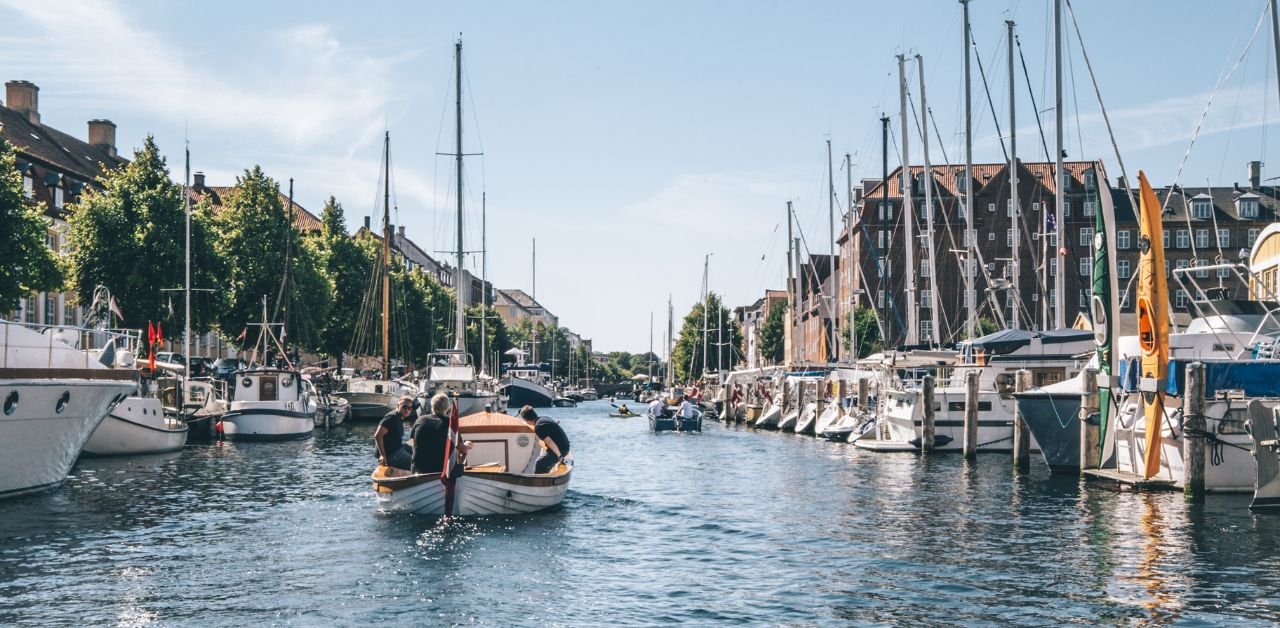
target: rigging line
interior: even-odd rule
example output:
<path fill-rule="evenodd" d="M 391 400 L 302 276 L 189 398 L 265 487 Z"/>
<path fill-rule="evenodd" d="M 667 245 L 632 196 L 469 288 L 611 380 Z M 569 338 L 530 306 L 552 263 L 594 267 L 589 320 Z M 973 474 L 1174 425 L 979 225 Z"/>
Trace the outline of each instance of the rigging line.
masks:
<path fill-rule="evenodd" d="M 1223 254 L 1216 213 L 1216 209 L 1212 203 L 1211 187 L 1209 187 L 1209 181 L 1206 179 L 1206 192 L 1210 197 L 1210 215 L 1212 219 L 1213 230 L 1212 235 L 1212 242 L 1216 245 L 1217 253 L 1217 262 L 1221 263 L 1226 260 Z"/>
<path fill-rule="evenodd" d="M 1027 90 L 1030 98 L 1038 129 L 1041 142 L 1045 157 L 1046 162 L 1054 163 L 1050 152 L 1048 146 L 1040 110 L 1036 102 L 1034 91 L 1032 89 L 1028 70 L 1018 35 L 1015 33 L 1014 40 L 1017 47 L 1020 61 L 1027 84 Z"/>
<path fill-rule="evenodd" d="M 978 67 L 985 94 L 991 111 L 997 138 L 999 142 L 1005 162 L 1009 162 L 1009 155 L 994 104 L 985 72 L 978 46 L 974 37 L 971 24 L 969 27 L 971 45 L 974 50 L 974 56 L 977 60 Z"/>
<path fill-rule="evenodd" d="M 1230 150 L 1230 146 L 1234 133 L 1235 128 L 1238 121 L 1240 105 L 1245 85 L 1245 81 L 1243 77 L 1247 75 L 1249 66 L 1246 60 L 1242 77 L 1238 84 L 1237 97 L 1232 107 L 1230 121 L 1226 129 L 1226 136 L 1219 169 L 1218 178 L 1221 180 L 1225 171 L 1226 160 Z"/>
<path fill-rule="evenodd" d="M 1070 0 L 1066 0 L 1065 4 L 1079 42 L 1082 55 L 1094 88 L 1095 96 L 1099 104 L 1105 125 L 1108 131 L 1112 148 L 1125 181 L 1125 192 L 1130 202 L 1131 208 L 1136 212 L 1139 205 L 1133 193 L 1129 177 L 1110 121 L 1108 112 L 1103 100 L 1096 76 L 1093 70 L 1073 8 Z M 1183 164 L 1185 166 L 1186 156 L 1184 156 Z M 1183 166 L 1179 166 L 1179 174 Z M 1188 148 L 1188 157 L 1191 149 Z"/>
<path fill-rule="evenodd" d="M 1206 120 L 1214 99 L 1217 94 L 1238 68 L 1252 46 L 1267 16 L 1265 9 L 1261 14 L 1250 39 L 1241 54 L 1224 78 L 1217 83 L 1211 93 L 1198 121 L 1185 153 L 1180 163 L 1171 187 L 1177 185 L 1192 151 Z M 1169 195 L 1166 199 L 1162 212 L 1167 209 L 1169 200 L 1173 195 Z M 1070 8 L 1070 1 L 1066 3 Z"/>
<path fill-rule="evenodd" d="M 1068 36 L 1065 40 L 1067 49 L 1068 75 L 1070 77 L 1072 106 L 1072 116 L 1075 121 L 1077 129 L 1077 142 L 1076 151 L 1079 159 L 1084 159 L 1085 151 L 1080 121 L 1078 98 L 1078 91 L 1075 80 L 1074 67 L 1074 57 L 1071 53 L 1070 44 L 1070 39 Z"/>

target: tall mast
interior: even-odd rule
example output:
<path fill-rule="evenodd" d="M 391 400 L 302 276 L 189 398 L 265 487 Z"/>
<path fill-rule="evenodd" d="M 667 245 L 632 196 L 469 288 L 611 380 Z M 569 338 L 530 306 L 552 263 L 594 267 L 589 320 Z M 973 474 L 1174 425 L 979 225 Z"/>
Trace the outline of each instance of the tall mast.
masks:
<path fill-rule="evenodd" d="M 847 206 L 845 215 L 842 222 L 850 252 L 849 260 L 853 260 L 854 242 L 850 221 L 853 215 L 852 161 L 850 153 L 845 154 L 847 189 L 846 202 Z M 852 277 L 853 268 L 858 267 L 858 263 L 852 262 L 845 265 L 844 272 L 850 273 L 848 284 L 850 297 L 847 310 L 852 314 L 853 308 L 853 288 L 855 284 Z M 841 313 L 845 310 L 837 308 L 837 340 L 843 344 L 843 335 L 839 333 L 839 329 L 843 322 Z M 841 357 L 848 355 L 842 349 Z M 837 299 L 840 295 L 840 291 L 836 290 Z M 853 347 L 849 347 L 850 352 L 854 351 Z M 849 326 L 852 330 L 852 320 Z M 853 355 L 855 361 L 857 356 Z"/>
<path fill-rule="evenodd" d="M 456 184 L 457 206 L 457 239 L 455 283 L 456 318 L 455 341 L 455 351 L 465 351 L 465 301 L 469 286 L 464 286 L 464 259 L 463 236 L 464 225 L 463 218 L 463 150 L 462 137 L 463 133 L 462 120 L 462 43 L 460 39 L 455 43 L 456 103 L 456 166 L 457 180 Z"/>
<path fill-rule="evenodd" d="M 791 320 L 787 330 L 791 339 L 791 351 L 787 358 L 791 362 L 798 362 L 799 358 L 798 337 L 796 333 L 799 317 L 797 302 L 795 281 L 793 277 L 794 262 L 793 257 L 798 257 L 798 251 L 794 249 L 792 205 L 791 201 L 787 201 L 787 215 L 788 233 L 787 242 L 788 246 L 787 263 L 787 280 L 788 304 L 791 315 Z"/>
<path fill-rule="evenodd" d="M 1009 81 L 1010 153 L 1009 171 L 1010 177 L 1011 228 L 1013 237 L 1011 256 L 1011 290 L 1014 308 L 1011 329 L 1019 329 L 1022 311 L 1020 287 L 1020 250 L 1021 246 L 1020 223 L 1021 212 L 1019 198 L 1019 168 L 1017 158 L 1016 135 L 1016 85 L 1014 61 L 1014 20 L 1006 21 L 1007 28 Z"/>
<path fill-rule="evenodd" d="M 382 286 L 382 327 L 381 331 L 383 362 L 383 380 L 390 380 L 389 335 L 390 301 L 390 257 L 392 231 L 389 218 L 389 172 L 390 168 L 389 151 L 389 131 L 386 131 L 384 137 L 384 210 L 383 233 Z"/>
<path fill-rule="evenodd" d="M 480 324 L 480 372 L 484 374 L 487 370 L 487 317 L 489 289 L 487 278 L 487 193 L 482 190 L 482 241 L 481 245 L 482 301 Z"/>
<path fill-rule="evenodd" d="M 649 348 L 648 365 L 647 372 L 648 376 L 652 381 L 653 359 L 653 332 L 654 326 L 653 319 L 654 319 L 652 310 L 650 313 Z"/>
<path fill-rule="evenodd" d="M 718 324 L 717 333 L 717 373 L 719 374 L 723 367 L 723 309 L 722 304 L 717 309 Z M 719 377 L 719 381 L 723 381 L 723 377 Z"/>
<path fill-rule="evenodd" d="M 922 341 L 932 346 L 939 345 L 938 296 L 934 241 L 934 213 L 932 193 L 934 177 L 930 162 L 927 117 L 928 112 L 925 89 L 925 78 L 922 55 L 916 54 L 916 59 L 919 76 L 920 89 L 922 144 L 924 168 L 925 204 L 924 218 L 926 222 L 925 229 L 925 264 L 929 278 L 930 294 L 927 305 L 930 311 L 931 330 L 929 336 Z"/>
<path fill-rule="evenodd" d="M 708 283 L 709 273 L 709 253 L 704 258 L 703 295 L 703 340 L 702 373 L 704 377 L 708 371 L 708 347 L 709 325 L 709 287 Z"/>
<path fill-rule="evenodd" d="M 918 311 L 916 305 L 915 262 L 914 213 L 912 205 L 912 191 L 908 144 L 908 136 L 909 122 L 905 68 L 905 55 L 898 55 L 900 96 L 901 152 L 901 188 L 903 200 L 903 208 L 905 271 L 904 278 L 906 283 L 905 296 L 906 323 L 905 344 L 909 346 L 917 345 L 919 341 Z"/>
<path fill-rule="evenodd" d="M 1277 13 L 1277 0 L 1270 0 L 1270 11 L 1272 19 L 1273 41 L 1273 51 L 1275 55 L 1277 64 L 1275 70 L 1277 73 L 1277 78 L 1280 78 L 1280 14 Z M 1277 86 L 1280 89 L 1280 80 Z"/>
<path fill-rule="evenodd" d="M 1054 286 L 1055 301 L 1054 308 L 1054 327 L 1061 330 L 1065 325 L 1065 254 L 1066 248 L 1063 236 L 1065 232 L 1064 218 L 1063 127 L 1062 60 L 1062 0 L 1055 0 L 1054 7 L 1055 64 L 1055 120 L 1056 128 L 1055 181 L 1055 256 L 1057 264 Z"/>
<path fill-rule="evenodd" d="M 670 293 L 669 295 L 668 308 L 668 318 L 667 341 L 666 353 L 667 367 L 667 377 L 665 381 L 668 386 L 673 385 L 674 375 L 674 363 L 672 355 L 673 333 L 673 307 Z"/>
<path fill-rule="evenodd" d="M 190 343 L 191 331 L 191 259 L 190 255 L 191 243 L 191 216 L 189 191 L 190 169 L 190 153 L 188 144 L 185 150 L 185 163 L 183 192 L 185 221 L 185 255 L 184 284 L 184 330 L 183 341 L 184 373 L 188 378 L 192 376 L 191 369 Z"/>
<path fill-rule="evenodd" d="M 963 38 L 964 52 L 965 150 L 965 199 L 964 276 L 966 319 L 966 338 L 975 339 L 976 310 L 976 298 L 974 281 L 975 259 L 974 251 L 973 212 L 972 132 L 971 95 L 969 0 L 960 0 L 963 8 L 964 33 Z"/>
<path fill-rule="evenodd" d="M 531 295 L 534 301 L 536 301 L 536 237 L 532 239 L 532 261 L 531 265 L 532 293 Z"/>
<path fill-rule="evenodd" d="M 839 360 L 838 325 L 837 311 L 839 290 L 839 275 L 836 269 L 837 254 L 835 240 L 834 200 L 835 196 L 832 161 L 831 142 L 829 138 L 827 141 L 829 189 L 828 193 L 829 209 L 829 222 L 831 254 L 829 264 L 829 273 L 832 278 L 833 288 L 833 294 L 828 297 L 828 315 L 831 320 L 831 337 L 828 342 L 829 360 L 833 362 Z"/>
<path fill-rule="evenodd" d="M 888 332 L 891 322 L 888 316 L 891 298 L 887 289 L 887 280 L 892 267 L 887 263 L 888 257 L 888 251 L 891 247 L 891 239 L 886 250 L 876 252 L 879 266 L 877 274 L 877 290 L 883 297 L 883 305 L 881 305 L 882 337 L 881 342 L 887 347 L 891 343 Z M 881 205 L 877 213 L 879 225 L 883 229 L 886 225 L 886 217 L 891 215 L 888 198 L 888 150 L 887 146 L 889 118 L 883 115 L 880 120 L 882 125 L 882 158 Z"/>

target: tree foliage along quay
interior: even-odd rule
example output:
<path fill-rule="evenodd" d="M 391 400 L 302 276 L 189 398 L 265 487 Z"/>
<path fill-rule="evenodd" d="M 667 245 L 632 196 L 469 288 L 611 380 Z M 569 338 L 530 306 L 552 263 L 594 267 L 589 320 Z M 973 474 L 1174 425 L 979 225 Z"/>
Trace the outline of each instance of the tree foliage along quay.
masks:
<path fill-rule="evenodd" d="M 329 355 L 340 356 L 350 347 L 360 310 L 364 287 L 370 272 L 373 261 L 348 233 L 346 226 L 343 206 L 331 195 L 326 202 L 321 213 L 321 231 L 308 237 L 308 244 L 315 252 L 317 260 L 334 285 L 334 296 L 319 347 L 322 352 Z"/>
<path fill-rule="evenodd" d="M 703 375 L 703 328 L 704 322 L 709 330 L 707 338 L 708 347 L 706 352 L 709 363 L 708 371 L 719 371 L 731 369 L 738 360 L 743 342 L 743 335 L 740 327 L 734 319 L 731 312 L 723 306 L 719 295 L 713 292 L 707 298 L 709 316 L 703 321 L 704 301 L 697 302 L 685 317 L 672 352 L 673 364 L 677 381 L 686 381 Z M 722 339 L 725 344 L 722 351 L 717 351 L 716 343 Z"/>
<path fill-rule="evenodd" d="M 168 166 L 150 135 L 126 166 L 111 171 L 99 180 L 103 190 L 89 189 L 78 204 L 70 206 L 70 265 L 72 284 L 81 303 L 90 304 L 96 286 L 105 286 L 120 305 L 123 320 L 116 323 L 122 327 L 140 329 L 150 321 L 160 322 L 176 338 L 176 331 L 184 325 L 181 293 L 162 291 L 183 288 L 185 256 L 185 206 L 182 186 L 172 182 Z M 227 269 L 225 261 L 214 247 L 209 207 L 195 207 L 191 219 L 191 250 L 192 288 L 213 290 L 192 293 L 192 330 L 199 334 L 213 327 L 215 315 L 225 307 L 226 292 L 220 288 Z"/>
<path fill-rule="evenodd" d="M 784 301 L 775 301 L 770 307 L 759 333 L 760 356 L 766 364 L 781 364 L 785 357 L 785 317 L 787 305 Z"/>
<path fill-rule="evenodd" d="M 14 310 L 21 299 L 34 292 L 56 290 L 62 286 L 63 272 L 56 256 L 46 245 L 46 237 L 50 224 L 37 208 L 25 198 L 22 187 L 22 178 L 17 169 L 14 148 L 5 140 L 0 137 L 0 311 Z"/>
<path fill-rule="evenodd" d="M 250 323 L 261 322 L 263 297 L 267 299 L 267 314 L 273 321 L 284 322 L 289 344 L 305 350 L 322 350 L 321 337 L 332 302 L 333 286 L 320 268 L 318 257 L 293 227 L 291 214 L 281 201 L 278 184 L 264 173 L 258 165 L 237 178 L 236 187 L 228 193 L 215 220 L 219 234 L 218 250 L 226 258 L 229 268 L 226 284 L 230 289 L 229 303 L 219 320 L 223 334 L 237 339 L 241 347 L 251 346 L 258 334 L 235 332 Z M 286 290 L 280 290 L 287 271 L 288 277 Z"/>

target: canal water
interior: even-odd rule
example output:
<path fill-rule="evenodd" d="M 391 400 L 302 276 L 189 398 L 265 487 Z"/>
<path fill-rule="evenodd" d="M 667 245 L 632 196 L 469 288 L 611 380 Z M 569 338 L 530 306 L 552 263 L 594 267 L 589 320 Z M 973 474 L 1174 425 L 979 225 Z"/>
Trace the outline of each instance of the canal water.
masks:
<path fill-rule="evenodd" d="M 1280 517 L 1251 515 L 1245 496 L 1211 496 L 1203 506 L 1187 506 L 1179 494 L 1119 494 L 1050 476 L 1041 463 L 1016 477 L 1005 455 L 989 454 L 970 464 L 953 455 L 875 454 L 806 437 L 706 424 L 704 434 L 651 434 L 643 418 L 608 418 L 608 401 L 545 412 L 561 421 L 571 438 L 577 464 L 568 498 L 557 511 L 519 518 L 459 519 L 377 513 L 368 478 L 374 460 L 370 425 L 345 426 L 291 443 L 194 444 L 178 454 L 141 460 L 81 461 L 60 490 L 0 502 L 0 624 L 215 624 L 586 625 L 655 623 L 856 624 L 1272 623 L 1280 620 Z"/>

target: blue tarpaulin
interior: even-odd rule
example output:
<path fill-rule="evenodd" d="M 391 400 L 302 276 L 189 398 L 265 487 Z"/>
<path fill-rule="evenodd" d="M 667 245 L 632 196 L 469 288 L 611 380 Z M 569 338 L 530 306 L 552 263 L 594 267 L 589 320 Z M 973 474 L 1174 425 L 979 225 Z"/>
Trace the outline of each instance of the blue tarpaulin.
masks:
<path fill-rule="evenodd" d="M 1166 391 L 1170 395 L 1180 396 L 1186 388 L 1186 365 L 1199 361 L 1205 365 L 1205 398 L 1214 398 L 1219 391 L 1230 390 L 1242 390 L 1247 397 L 1280 396 L 1280 360 L 1234 361 L 1213 361 L 1185 359 L 1175 359 L 1170 361 Z"/>

